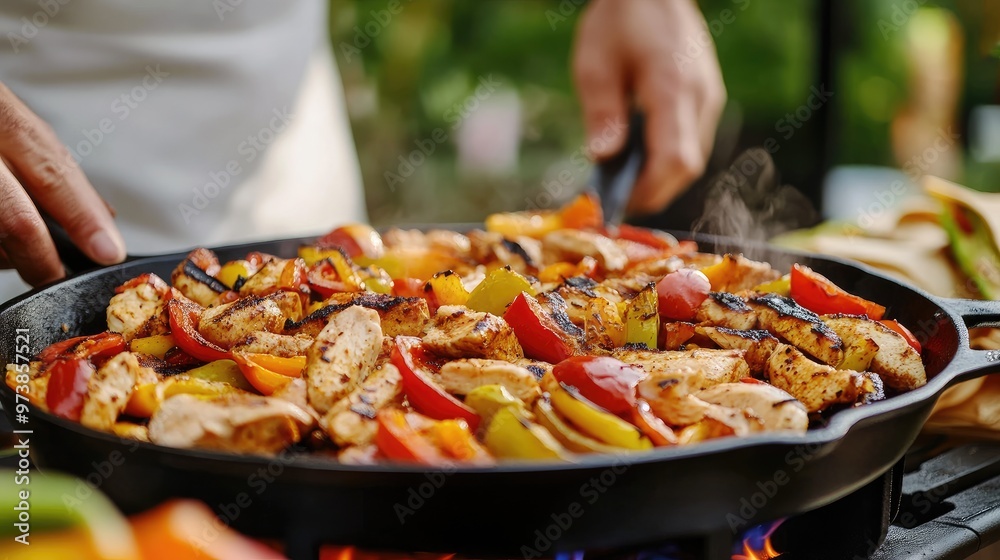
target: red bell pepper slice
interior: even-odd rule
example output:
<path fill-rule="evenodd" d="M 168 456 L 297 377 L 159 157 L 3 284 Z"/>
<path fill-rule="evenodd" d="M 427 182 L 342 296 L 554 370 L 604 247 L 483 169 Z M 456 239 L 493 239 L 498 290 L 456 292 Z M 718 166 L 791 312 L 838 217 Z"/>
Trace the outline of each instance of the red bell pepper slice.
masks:
<path fill-rule="evenodd" d="M 503 317 L 513 330 L 527 357 L 552 363 L 557 363 L 574 355 L 574 345 L 564 337 L 560 335 L 561 329 L 547 313 L 540 303 L 533 297 L 526 293 L 521 292 L 508 307 Z"/>
<path fill-rule="evenodd" d="M 446 465 L 452 463 L 430 439 L 421 433 L 413 424 L 419 424 L 421 420 L 427 420 L 414 413 L 405 413 L 398 409 L 383 409 L 378 412 L 376 417 L 378 425 L 375 442 L 381 454 L 387 458 L 399 461 L 412 462 L 429 465 Z"/>
<path fill-rule="evenodd" d="M 626 364 L 614 358 L 597 356 L 577 356 L 566 359 L 554 365 L 552 372 L 557 381 L 576 388 L 583 397 L 598 406 L 614 414 L 623 415 L 630 413 L 636 405 L 636 386 L 646 376 L 640 368 Z"/>
<path fill-rule="evenodd" d="M 38 353 L 37 359 L 42 362 L 43 369 L 47 369 L 55 360 L 73 358 L 88 359 L 98 365 L 117 354 L 125 350 L 126 344 L 120 333 L 104 332 L 95 335 L 81 336 L 54 343 Z"/>
<path fill-rule="evenodd" d="M 325 299 L 336 293 L 349 291 L 348 286 L 339 280 L 335 269 L 332 263 L 327 258 L 311 266 L 307 273 L 308 283 L 311 289 Z"/>
<path fill-rule="evenodd" d="M 75 421 L 79 421 L 85 396 L 88 389 L 88 383 L 95 370 L 94 365 L 84 358 L 64 358 L 56 360 L 52 365 L 45 396 L 47 406 L 52 413 L 60 417 Z"/>
<path fill-rule="evenodd" d="M 887 327 L 901 335 L 906 341 L 918 354 L 922 353 L 922 346 L 912 332 L 898 321 L 889 319 L 883 319 L 880 322 Z"/>
<path fill-rule="evenodd" d="M 204 338 L 197 330 L 197 324 L 200 319 L 201 307 L 196 304 L 183 301 L 179 299 L 171 299 L 168 303 L 169 322 L 171 327 L 171 332 L 178 347 L 191 356 L 205 362 L 229 358 L 229 352 Z"/>
<path fill-rule="evenodd" d="M 432 381 L 425 369 L 424 350 L 419 337 L 397 336 L 390 360 L 400 371 L 404 390 L 411 405 L 418 411 L 432 418 L 440 420 L 458 418 L 466 420 L 471 430 L 475 431 L 480 422 L 480 417 L 473 410 L 445 391 Z"/>
<path fill-rule="evenodd" d="M 790 286 L 790 295 L 798 304 L 818 314 L 835 314 L 866 315 L 872 320 L 881 320 L 885 312 L 885 307 L 855 295 L 849 293 L 836 285 L 828 279 L 803 265 L 794 264 L 791 271 Z"/>
<path fill-rule="evenodd" d="M 664 251 L 671 250 L 677 246 L 672 238 L 647 228 L 622 224 L 616 227 L 614 238 L 621 239 L 638 243 Z"/>

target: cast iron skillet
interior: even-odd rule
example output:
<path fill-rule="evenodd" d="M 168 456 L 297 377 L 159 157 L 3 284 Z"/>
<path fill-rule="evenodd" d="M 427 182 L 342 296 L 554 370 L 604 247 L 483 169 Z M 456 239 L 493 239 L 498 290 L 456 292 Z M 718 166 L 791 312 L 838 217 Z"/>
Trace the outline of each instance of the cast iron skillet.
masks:
<path fill-rule="evenodd" d="M 253 536 L 290 538 L 292 556 L 312 556 L 320 543 L 353 544 L 372 548 L 462 552 L 467 554 L 520 556 L 564 550 L 627 546 L 675 537 L 732 531 L 825 505 L 865 485 L 898 461 L 915 437 L 943 389 L 957 382 L 1000 370 L 1000 353 L 970 350 L 967 327 L 995 324 L 1000 320 L 1000 303 L 937 298 L 852 263 L 715 239 L 702 250 L 739 251 L 786 268 L 792 261 L 807 264 L 848 290 L 887 306 L 889 315 L 909 326 L 921 340 L 930 381 L 925 387 L 879 403 L 835 413 L 828 425 L 801 436 L 761 435 L 621 456 L 584 456 L 575 464 L 502 465 L 497 467 L 443 471 L 404 465 L 348 466 L 306 454 L 267 458 L 168 448 L 127 441 L 33 409 L 27 425 L 33 459 L 41 468 L 67 471 L 99 485 L 125 512 L 137 512 L 176 495 L 206 500 L 230 525 Z M 59 339 L 105 330 L 104 309 L 116 286 L 141 273 L 154 272 L 166 279 L 183 254 L 141 259 L 83 274 L 13 300 L 0 308 L 0 363 L 12 362 L 16 329 L 28 329 L 32 353 Z M 221 260 L 240 258 L 251 249 L 291 256 L 302 241 L 294 239 L 219 249 Z M 3 384 L 0 399 L 11 416 L 14 393 Z"/>

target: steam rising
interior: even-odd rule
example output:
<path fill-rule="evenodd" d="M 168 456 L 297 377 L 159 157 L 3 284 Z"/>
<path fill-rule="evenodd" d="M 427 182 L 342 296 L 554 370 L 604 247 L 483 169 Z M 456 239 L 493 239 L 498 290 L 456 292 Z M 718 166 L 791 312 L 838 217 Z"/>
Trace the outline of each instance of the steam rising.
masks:
<path fill-rule="evenodd" d="M 790 185 L 781 185 L 774 163 L 767 151 L 761 148 L 751 148 L 738 156 L 728 170 L 721 173 L 710 186 L 707 194 L 703 213 L 692 229 L 697 233 L 704 233 L 729 238 L 751 245 L 743 251 L 748 258 L 769 261 L 777 268 L 787 268 L 791 263 L 772 254 L 761 245 L 776 235 L 800 227 L 814 223 L 818 215 L 807 198 L 800 192 Z M 722 241 L 716 243 L 715 252 L 727 252 L 726 244 Z"/>

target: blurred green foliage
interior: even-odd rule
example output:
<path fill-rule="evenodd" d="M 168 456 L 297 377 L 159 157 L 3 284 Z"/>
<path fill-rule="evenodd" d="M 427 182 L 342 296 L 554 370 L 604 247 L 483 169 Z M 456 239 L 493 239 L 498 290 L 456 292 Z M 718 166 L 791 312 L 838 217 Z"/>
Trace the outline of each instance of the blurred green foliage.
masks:
<path fill-rule="evenodd" d="M 576 20 L 581 10 L 570 0 L 514 0 L 475 2 L 452 0 L 399 0 L 397 13 L 388 13 L 392 0 L 340 0 L 331 3 L 331 37 L 343 79 L 373 222 L 379 224 L 409 222 L 476 221 L 493 211 L 537 205 L 544 184 L 561 172 L 570 172 L 574 186 L 584 184 L 587 173 L 571 156 L 581 148 L 584 134 L 568 65 Z M 727 118 L 735 120 L 740 143 L 757 143 L 775 134 L 776 122 L 806 102 L 812 86 L 819 86 L 817 0 L 700 0 L 700 4 L 715 38 L 730 100 Z M 891 121 L 910 96 L 901 32 L 887 31 L 885 26 L 909 0 L 836 0 L 844 16 L 836 36 L 840 51 L 837 72 L 834 150 L 827 162 L 894 165 L 890 131 Z M 454 107 L 472 96 L 481 78 L 490 77 L 518 95 L 519 109 L 512 114 L 520 135 L 516 168 L 476 174 L 460 170 L 457 160 Z M 925 6 L 940 5 L 956 10 L 968 35 L 968 78 L 963 102 L 965 106 L 996 100 L 996 61 L 974 47 L 978 40 L 977 5 L 967 0 L 927 1 Z M 779 167 L 794 179 L 815 171 L 825 161 L 812 141 L 824 137 L 823 131 L 797 136 L 779 156 Z M 436 128 L 448 135 L 401 183 L 388 179 L 386 173 L 399 173 L 402 159 L 435 135 Z M 969 175 L 982 184 L 998 179 L 989 167 L 984 176 L 971 165 Z M 722 23 L 723 10 L 732 11 L 731 23 Z"/>

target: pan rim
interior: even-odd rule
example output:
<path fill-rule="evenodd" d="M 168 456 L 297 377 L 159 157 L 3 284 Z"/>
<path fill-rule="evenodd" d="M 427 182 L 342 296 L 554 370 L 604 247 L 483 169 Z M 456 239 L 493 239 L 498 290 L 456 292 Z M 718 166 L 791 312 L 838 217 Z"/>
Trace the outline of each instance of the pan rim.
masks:
<path fill-rule="evenodd" d="M 605 469 L 620 466 L 622 462 L 633 465 L 690 459 L 754 447 L 824 447 L 835 445 L 846 437 L 851 430 L 868 422 L 903 414 L 910 408 L 922 406 L 938 398 L 958 372 L 949 371 L 962 349 L 968 347 L 968 332 L 961 317 L 946 305 L 946 301 L 908 283 L 895 279 L 860 262 L 757 242 L 689 232 L 667 231 L 679 238 L 746 248 L 751 247 L 851 267 L 869 276 L 893 283 L 931 302 L 945 314 L 957 336 L 958 350 L 938 373 L 922 387 L 881 401 L 836 412 L 826 426 L 809 430 L 805 434 L 785 435 L 770 433 L 753 434 L 737 438 L 722 438 L 688 446 L 662 447 L 619 454 L 579 454 L 574 462 L 536 461 L 517 462 L 505 461 L 493 466 L 452 466 L 448 471 L 455 475 L 534 473 Z M 233 466 L 258 467 L 265 466 L 274 460 L 274 456 L 229 453 L 215 450 L 175 448 L 120 437 L 92 429 L 36 408 L 31 415 L 80 436 L 100 439 L 106 442 L 138 447 L 148 452 L 156 452 L 179 458 L 223 462 Z M 350 465 L 306 454 L 296 454 L 286 467 L 314 472 L 342 472 L 360 476 L 379 474 L 422 474 L 439 471 L 441 467 L 400 463 L 381 463 L 373 465 Z M 134 267 L 181 259 L 188 253 L 183 251 L 161 255 L 139 257 L 108 268 L 88 271 L 44 285 L 0 304 L 0 318 L 6 317 L 10 310 L 68 283 L 79 282 L 124 267 Z M 310 236 L 265 241 L 257 241 L 214 247 L 213 251 L 253 250 L 264 243 L 305 243 L 316 238 Z M 15 398 L 13 390 L 3 382 L 0 386 L 0 397 L 6 408 Z M 473 228 L 477 224 L 439 224 L 433 227 L 454 229 Z"/>

